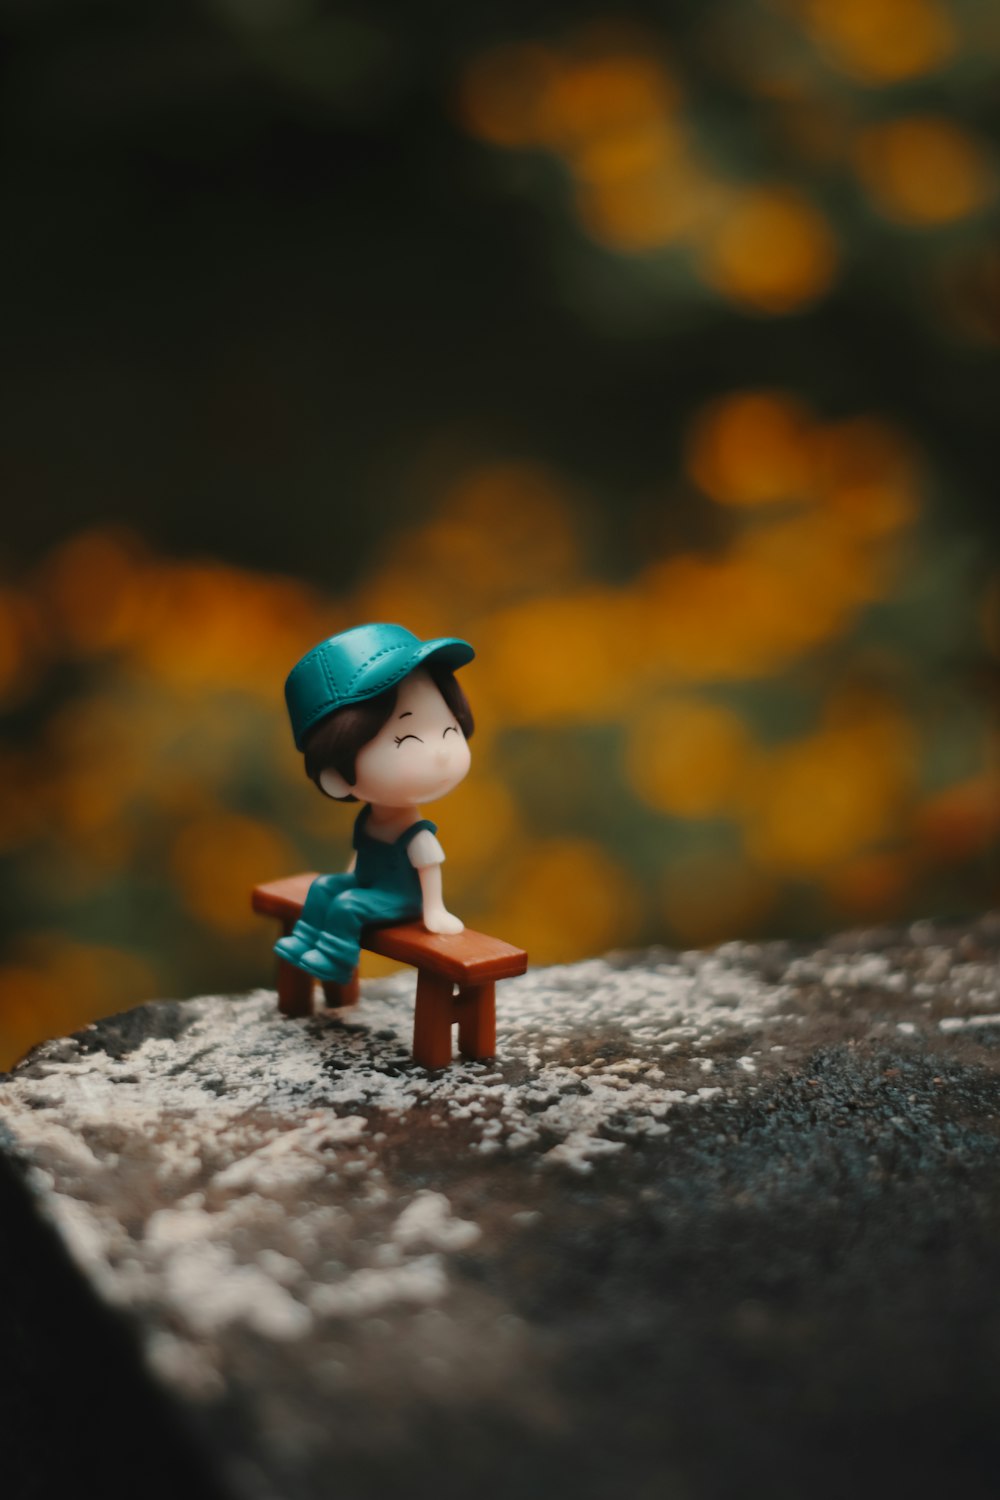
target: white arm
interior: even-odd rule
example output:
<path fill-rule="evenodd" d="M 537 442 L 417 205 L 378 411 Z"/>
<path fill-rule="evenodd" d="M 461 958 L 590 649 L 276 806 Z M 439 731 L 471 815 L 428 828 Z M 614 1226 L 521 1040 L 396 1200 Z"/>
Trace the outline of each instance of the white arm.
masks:
<path fill-rule="evenodd" d="M 458 918 L 447 911 L 443 903 L 441 869 L 440 863 L 434 863 L 418 869 L 423 901 L 423 922 L 428 931 L 439 934 L 456 934 L 464 930 L 464 923 Z"/>

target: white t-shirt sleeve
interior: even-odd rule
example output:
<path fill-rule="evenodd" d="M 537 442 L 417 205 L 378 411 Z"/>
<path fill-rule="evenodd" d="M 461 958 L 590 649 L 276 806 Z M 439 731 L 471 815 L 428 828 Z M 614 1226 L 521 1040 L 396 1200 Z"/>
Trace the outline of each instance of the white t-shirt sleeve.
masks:
<path fill-rule="evenodd" d="M 445 859 L 445 854 L 436 836 L 427 829 L 423 829 L 413 837 L 408 846 L 408 854 L 411 864 L 418 869 L 443 863 Z"/>

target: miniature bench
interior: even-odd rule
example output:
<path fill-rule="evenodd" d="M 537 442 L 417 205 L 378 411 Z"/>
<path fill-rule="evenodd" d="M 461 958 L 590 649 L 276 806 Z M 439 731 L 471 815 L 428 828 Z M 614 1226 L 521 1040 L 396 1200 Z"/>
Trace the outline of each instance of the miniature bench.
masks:
<path fill-rule="evenodd" d="M 431 934 L 417 921 L 401 924 L 364 928 L 360 945 L 368 951 L 418 968 L 414 1019 L 413 1060 L 430 1070 L 447 1066 L 452 1060 L 451 1025 L 458 1023 L 460 1055 L 476 1061 L 496 1055 L 495 981 L 525 973 L 527 966 L 527 953 L 492 937 L 467 929 L 456 935 Z M 302 910 L 314 873 L 305 873 L 256 886 L 252 894 L 253 911 L 279 920 L 284 935 L 290 934 Z M 279 957 L 277 986 L 279 1010 L 289 1018 L 312 1014 L 314 978 Z M 346 984 L 322 983 L 327 1006 L 342 1007 L 358 1003 L 357 971 Z"/>

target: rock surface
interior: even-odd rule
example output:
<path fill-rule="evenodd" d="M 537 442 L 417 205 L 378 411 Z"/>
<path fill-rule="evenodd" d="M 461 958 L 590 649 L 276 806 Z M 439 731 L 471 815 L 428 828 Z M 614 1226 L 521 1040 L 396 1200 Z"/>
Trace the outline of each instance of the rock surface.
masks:
<path fill-rule="evenodd" d="M 0 1087 L 1 1144 L 31 1196 L 31 1217 L 53 1225 L 116 1338 L 138 1342 L 148 1387 L 163 1394 L 193 1440 L 192 1464 L 234 1500 L 552 1497 L 706 1500 L 747 1493 L 783 1497 L 990 1495 L 1000 1488 L 1000 918 L 967 925 L 847 934 L 814 949 L 732 944 L 708 954 L 646 953 L 533 972 L 498 989 L 499 1060 L 427 1073 L 409 1060 L 413 974 L 368 984 L 359 1008 L 292 1022 L 277 1015 L 273 993 L 152 1004 L 36 1050 Z"/>

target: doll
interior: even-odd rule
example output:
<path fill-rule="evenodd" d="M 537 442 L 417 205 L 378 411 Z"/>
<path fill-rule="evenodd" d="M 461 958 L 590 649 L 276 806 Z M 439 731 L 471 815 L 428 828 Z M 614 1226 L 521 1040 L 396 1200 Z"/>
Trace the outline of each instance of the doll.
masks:
<path fill-rule="evenodd" d="M 432 822 L 420 817 L 420 803 L 443 797 L 466 776 L 471 761 L 467 740 L 474 730 L 472 713 L 453 672 L 475 656 L 470 644 L 452 637 L 422 641 L 400 625 L 371 623 L 342 633 L 316 646 L 292 669 L 284 689 L 296 745 L 304 754 L 306 772 L 326 795 L 343 802 L 366 802 L 354 824 L 353 857 L 345 873 L 320 876 L 311 885 L 299 922 L 274 948 L 280 957 L 324 982 L 347 983 L 358 964 L 360 932 L 365 925 L 406 921 L 421 916 L 428 931 L 445 934 L 461 933 L 464 924 L 444 907 L 440 867 L 445 857 Z"/>

